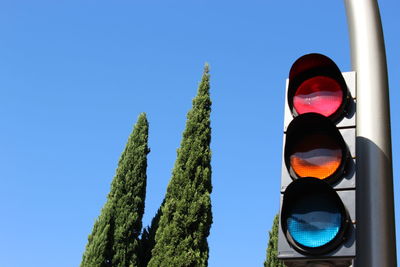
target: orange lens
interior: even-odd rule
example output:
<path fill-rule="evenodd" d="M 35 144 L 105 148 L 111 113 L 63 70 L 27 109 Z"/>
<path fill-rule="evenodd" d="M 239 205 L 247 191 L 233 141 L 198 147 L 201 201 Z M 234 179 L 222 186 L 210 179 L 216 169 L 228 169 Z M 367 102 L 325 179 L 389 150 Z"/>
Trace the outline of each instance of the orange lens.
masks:
<path fill-rule="evenodd" d="M 342 160 L 342 151 L 340 146 L 333 137 L 323 134 L 311 134 L 301 139 L 298 143 L 294 145 L 290 158 L 290 163 L 292 168 L 299 177 L 312 177 L 322 179 L 329 177 L 339 168 Z"/>

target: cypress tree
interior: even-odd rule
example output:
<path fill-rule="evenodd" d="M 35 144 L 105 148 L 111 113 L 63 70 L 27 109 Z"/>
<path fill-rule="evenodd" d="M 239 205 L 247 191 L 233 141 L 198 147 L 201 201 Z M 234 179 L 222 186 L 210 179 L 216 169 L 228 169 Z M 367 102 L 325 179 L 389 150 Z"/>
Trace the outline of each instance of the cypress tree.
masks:
<path fill-rule="evenodd" d="M 81 267 L 104 267 L 108 266 L 119 267 L 134 267 L 138 266 L 139 244 L 139 237 L 142 227 L 142 219 L 144 211 L 144 205 L 146 189 L 146 183 L 147 155 L 150 151 L 148 147 L 148 124 L 146 116 L 143 112 L 139 117 L 129 138 L 126 146 L 120 158 L 114 179 L 112 181 L 110 193 L 108 194 L 107 201 L 102 211 L 93 228 L 92 233 L 89 237 L 85 252 L 81 263 Z"/>
<path fill-rule="evenodd" d="M 267 257 L 265 262 L 264 263 L 264 267 L 285 267 L 284 263 L 277 258 L 278 254 L 278 236 L 279 218 L 279 214 L 277 214 L 274 219 L 272 229 L 269 233 L 269 238 L 267 252 Z"/>
<path fill-rule="evenodd" d="M 156 267 L 207 266 L 208 262 L 209 250 L 207 240 L 212 222 L 211 203 L 210 194 L 212 190 L 211 179 L 211 152 L 210 148 L 211 134 L 210 120 L 211 104 L 209 92 L 209 69 L 206 63 L 197 95 L 193 100 L 192 109 L 188 112 L 186 125 L 180 147 L 177 152 L 177 158 L 168 187 L 155 239 L 156 243 L 152 252 L 152 258 L 147 266 Z"/>

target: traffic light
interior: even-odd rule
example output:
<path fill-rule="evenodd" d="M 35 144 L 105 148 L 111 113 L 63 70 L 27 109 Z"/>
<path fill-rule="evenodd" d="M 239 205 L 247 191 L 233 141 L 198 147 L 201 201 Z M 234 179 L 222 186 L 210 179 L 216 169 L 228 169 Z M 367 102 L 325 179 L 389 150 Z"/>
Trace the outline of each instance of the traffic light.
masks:
<path fill-rule="evenodd" d="M 331 59 L 321 54 L 308 54 L 301 57 L 292 65 L 286 88 L 287 104 L 285 104 L 284 143 L 282 162 L 280 224 L 279 230 L 278 257 L 288 266 L 350 266 L 355 256 L 355 129 L 355 73 L 341 73 L 339 69 Z"/>

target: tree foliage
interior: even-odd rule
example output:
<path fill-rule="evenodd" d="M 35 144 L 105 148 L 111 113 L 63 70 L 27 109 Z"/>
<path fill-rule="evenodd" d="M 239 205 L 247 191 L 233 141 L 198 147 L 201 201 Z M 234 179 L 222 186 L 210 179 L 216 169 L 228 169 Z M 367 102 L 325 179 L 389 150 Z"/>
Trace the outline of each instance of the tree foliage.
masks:
<path fill-rule="evenodd" d="M 284 263 L 278 259 L 278 236 L 279 218 L 279 214 L 277 214 L 274 219 L 272 229 L 269 233 L 269 239 L 268 244 L 266 261 L 264 263 L 264 267 L 285 267 Z"/>
<path fill-rule="evenodd" d="M 147 266 L 151 258 L 151 252 L 155 245 L 155 238 L 156 232 L 158 228 L 161 215 L 162 205 L 163 207 L 164 201 L 163 203 L 158 210 L 156 214 L 153 218 L 151 222 L 150 226 L 146 227 L 143 231 L 140 242 L 141 251 L 140 258 L 140 266 L 145 267 Z"/>
<path fill-rule="evenodd" d="M 209 250 L 207 240 L 212 222 L 211 203 L 210 195 L 212 190 L 211 179 L 211 152 L 210 148 L 211 134 L 210 118 L 211 106 L 209 91 L 209 69 L 206 63 L 197 96 L 193 99 L 192 108 L 188 113 L 186 125 L 180 147 L 177 152 L 177 158 L 168 187 L 155 239 L 156 243 L 152 251 L 152 258 L 147 266 L 154 267 L 207 266 L 208 262 Z"/>
<path fill-rule="evenodd" d="M 111 185 L 111 189 L 101 213 L 94 225 L 92 232 L 88 239 L 88 241 L 80 267 L 104 267 L 108 266 L 119 267 L 134 267 L 138 266 L 139 244 L 139 237 L 142 227 L 146 189 L 146 183 L 147 155 L 150 151 L 148 147 L 148 124 L 146 116 L 143 112 L 139 117 L 125 148 L 120 158 L 114 179 Z"/>

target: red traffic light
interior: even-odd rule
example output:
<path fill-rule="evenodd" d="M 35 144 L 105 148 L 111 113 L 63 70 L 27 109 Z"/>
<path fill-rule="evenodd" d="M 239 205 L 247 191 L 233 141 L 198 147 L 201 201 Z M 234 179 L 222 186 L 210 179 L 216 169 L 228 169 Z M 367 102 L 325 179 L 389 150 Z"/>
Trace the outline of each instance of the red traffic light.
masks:
<path fill-rule="evenodd" d="M 354 73 L 341 73 L 336 64 L 329 58 L 323 55 L 314 53 L 300 57 L 291 67 L 286 89 L 287 103 L 285 107 L 284 146 L 283 161 L 281 181 L 281 202 L 280 217 L 281 229 L 279 233 L 278 256 L 287 266 L 308 266 L 311 261 L 326 262 L 331 262 L 338 266 L 349 266 L 355 255 L 355 230 L 351 218 L 355 218 L 355 160 L 351 159 L 355 152 L 355 118 L 356 104 L 351 95 L 355 88 L 355 79 Z"/>
<path fill-rule="evenodd" d="M 288 104 L 293 116 L 297 116 L 305 113 L 314 112 L 328 117 L 334 121 L 340 120 L 343 116 L 344 111 L 349 101 L 350 95 L 343 77 L 337 65 L 329 58 L 323 55 L 314 53 L 300 57 L 293 65 L 289 73 Z"/>

